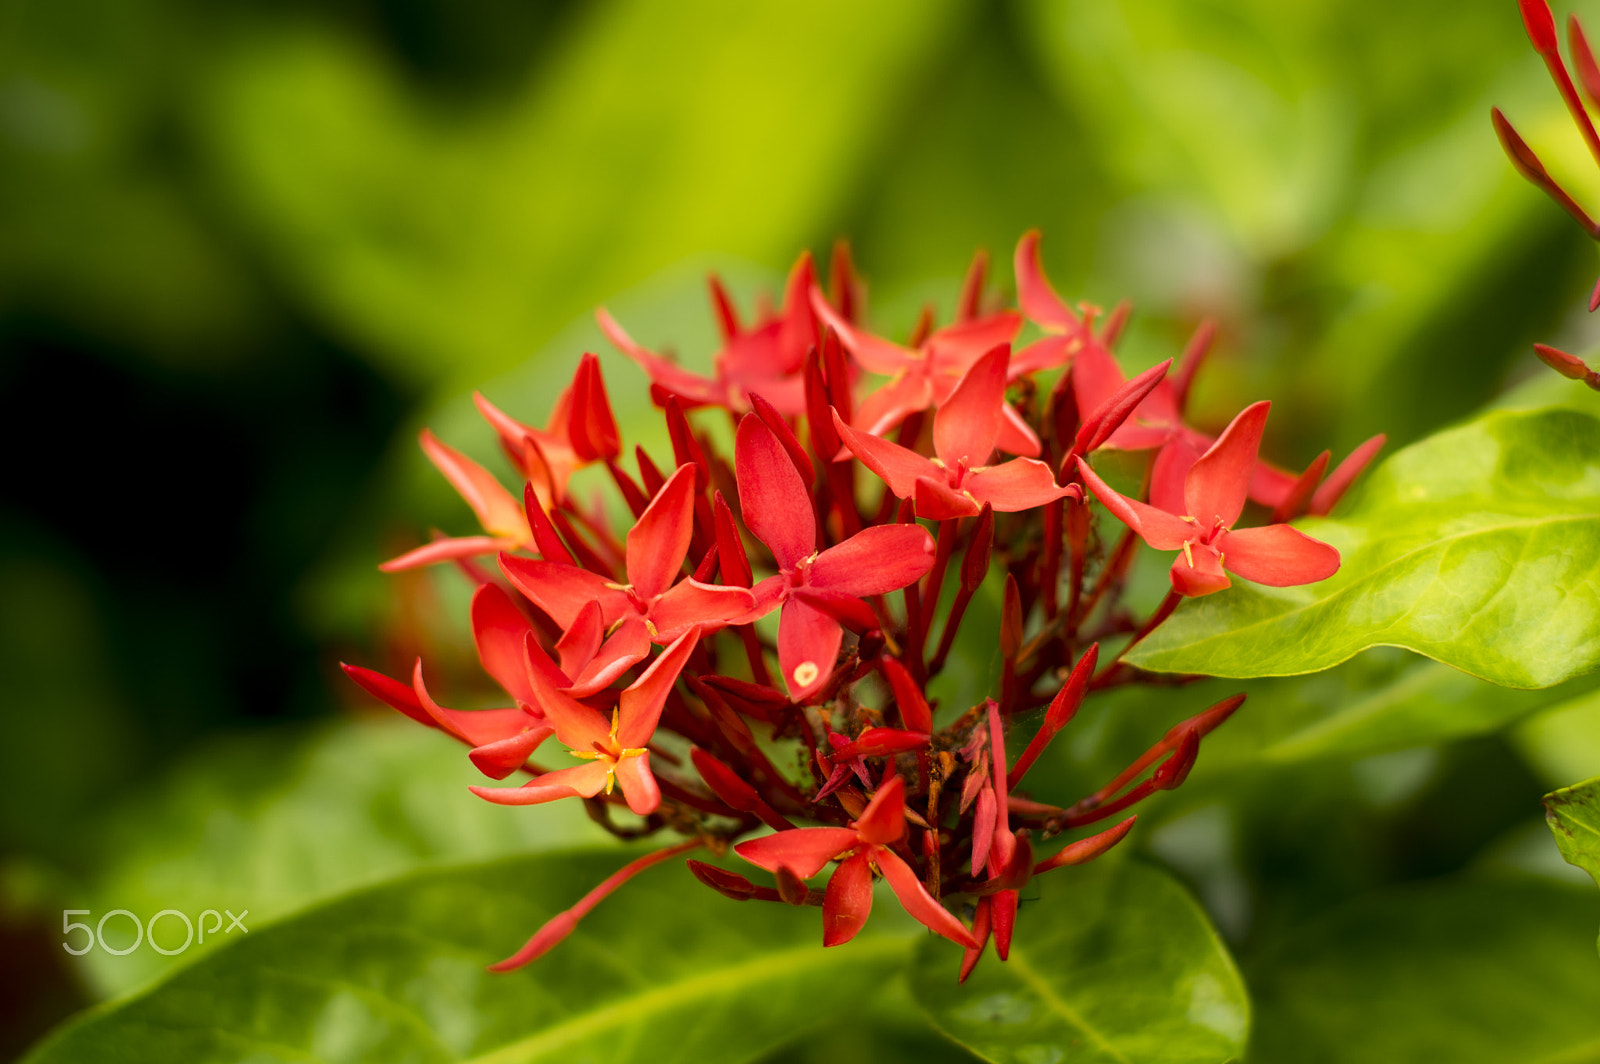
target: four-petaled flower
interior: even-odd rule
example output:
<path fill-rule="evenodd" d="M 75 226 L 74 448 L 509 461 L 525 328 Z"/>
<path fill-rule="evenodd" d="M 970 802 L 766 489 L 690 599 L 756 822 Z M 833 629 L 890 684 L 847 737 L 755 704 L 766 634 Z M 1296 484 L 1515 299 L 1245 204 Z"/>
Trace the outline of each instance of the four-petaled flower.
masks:
<path fill-rule="evenodd" d="M 831 859 L 844 858 L 829 879 L 823 906 L 825 947 L 850 941 L 862 929 L 870 913 L 872 901 L 872 867 L 879 869 L 905 910 L 931 930 L 971 950 L 979 945 L 969 930 L 928 892 L 913 870 L 893 849 L 905 833 L 904 781 L 896 775 L 879 789 L 858 819 L 845 828 L 819 827 L 786 830 L 737 844 L 734 852 L 759 867 L 775 873 L 782 866 L 803 880 L 816 876 Z"/>
<path fill-rule="evenodd" d="M 1242 513 L 1270 403 L 1262 401 L 1241 412 L 1212 446 L 1186 470 L 1174 470 L 1151 498 L 1180 510 L 1182 514 L 1122 496 L 1107 485 L 1081 457 L 1077 468 L 1092 492 L 1116 517 L 1157 550 L 1181 550 L 1170 571 L 1172 586 L 1179 594 L 1195 598 L 1230 586 L 1224 569 L 1253 582 L 1275 586 L 1291 586 L 1319 581 L 1335 574 L 1341 562 L 1337 550 L 1282 523 L 1234 531 L 1232 527 Z M 1181 471 L 1181 500 L 1170 485 L 1177 482 Z"/>
<path fill-rule="evenodd" d="M 817 327 L 809 294 L 815 286 L 815 272 L 810 254 L 803 254 L 790 273 L 782 309 L 777 315 L 765 314 L 753 328 L 743 328 L 725 290 L 714 276 L 710 282 L 724 346 L 714 358 L 715 378 L 708 378 L 688 370 L 637 343 L 602 307 L 596 315 L 601 328 L 614 345 L 643 368 L 657 388 L 684 401 L 685 406 L 715 405 L 739 412 L 750 410 L 750 393 L 760 394 L 786 417 L 804 414 L 804 360 L 809 349 L 817 343 Z"/>
<path fill-rule="evenodd" d="M 785 448 L 757 414 L 747 414 L 740 422 L 735 441 L 738 490 L 744 521 L 752 534 L 770 549 L 781 571 L 752 588 L 756 604 L 745 620 L 753 620 L 781 604 L 778 638 L 779 663 L 792 698 L 800 701 L 820 687 L 833 669 L 842 639 L 842 621 L 863 632 L 878 625 L 877 618 L 860 598 L 900 589 L 925 575 L 933 564 L 933 542 L 927 531 L 916 525 L 885 525 L 868 528 L 826 550 L 818 552 L 815 508 L 804 482 Z"/>
<path fill-rule="evenodd" d="M 583 644 L 562 655 L 570 694 L 581 697 L 602 690 L 648 654 L 651 642 L 666 644 L 696 624 L 708 632 L 749 611 L 754 602 L 750 590 L 706 584 L 691 577 L 677 580 L 692 539 L 695 465 L 680 466 L 669 478 L 626 536 L 625 561 L 628 583 L 622 585 L 573 564 L 501 554 L 499 566 L 509 581 L 568 633 L 567 645 Z"/>
<path fill-rule="evenodd" d="M 917 516 L 937 520 L 978 514 L 987 502 L 997 511 L 1012 512 L 1039 506 L 1078 490 L 1057 486 L 1051 467 L 1034 459 L 1019 457 L 994 466 L 986 465 L 1004 423 L 1004 412 L 1011 409 L 1004 397 L 1008 347 L 1001 344 L 974 362 L 934 416 L 933 437 L 936 458 L 930 459 L 891 441 L 853 429 L 834 413 L 835 428 L 848 448 L 900 498 L 915 500 Z"/>
<path fill-rule="evenodd" d="M 537 804 L 572 796 L 591 797 L 620 786 L 630 810 L 643 816 L 655 811 L 660 803 L 660 790 L 649 767 L 648 744 L 655 730 L 669 692 L 700 637 L 700 628 L 691 627 L 661 653 L 635 682 L 622 691 L 609 720 L 600 712 L 557 688 L 558 671 L 531 633 L 525 642 L 529 678 L 545 721 L 553 727 L 557 738 L 586 764 L 542 774 L 519 788 L 471 787 L 473 793 L 504 806 Z"/>

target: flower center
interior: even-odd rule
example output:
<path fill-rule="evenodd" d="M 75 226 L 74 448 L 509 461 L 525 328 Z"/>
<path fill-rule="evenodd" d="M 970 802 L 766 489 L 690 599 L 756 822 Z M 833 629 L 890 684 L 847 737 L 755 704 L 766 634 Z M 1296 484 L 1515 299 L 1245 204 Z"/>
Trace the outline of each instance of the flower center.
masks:
<path fill-rule="evenodd" d="M 592 741 L 592 751 L 571 750 L 572 756 L 585 760 L 598 760 L 606 765 L 607 775 L 604 791 L 607 795 L 613 793 L 617 768 L 625 758 L 642 755 L 647 752 L 647 748 L 623 748 L 618 737 L 619 723 L 619 711 L 614 709 L 610 733 L 605 741 L 598 740 Z"/>

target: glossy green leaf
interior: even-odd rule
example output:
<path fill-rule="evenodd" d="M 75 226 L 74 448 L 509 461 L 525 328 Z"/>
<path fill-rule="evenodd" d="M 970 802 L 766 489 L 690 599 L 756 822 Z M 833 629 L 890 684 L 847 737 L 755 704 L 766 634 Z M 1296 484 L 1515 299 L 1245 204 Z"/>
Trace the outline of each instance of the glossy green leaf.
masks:
<path fill-rule="evenodd" d="M 1039 880 L 1040 901 L 1022 906 L 1009 960 L 1001 964 L 991 950 L 963 987 L 955 982 L 961 951 L 940 939 L 922 944 L 911 976 L 913 993 L 942 1031 L 983 1058 L 1001 1064 L 1222 1062 L 1240 1055 L 1249 1025 L 1250 1004 L 1230 956 L 1192 897 L 1164 872 L 1137 861 L 1108 859 L 1088 866 L 1052 872 Z"/>
<path fill-rule="evenodd" d="M 436 864 L 480 860 L 578 845 L 601 837 L 576 803 L 563 803 L 532 809 L 508 809 L 475 799 L 465 788 L 483 780 L 459 743 L 394 715 L 345 723 L 308 733 L 256 734 L 213 743 L 174 771 L 156 793 L 126 803 L 101 826 L 95 876 L 62 897 L 62 908 L 87 908 L 96 915 L 121 907 L 146 920 L 166 908 L 195 918 L 206 909 L 250 910 L 247 927 L 298 911 L 313 902 Z M 103 997 L 125 994 L 227 942 L 215 936 L 171 957 L 146 947 L 119 956 L 97 948 L 76 961 L 89 985 Z M 170 917 L 160 930 L 170 948 L 183 933 Z"/>
<path fill-rule="evenodd" d="M 1572 410 L 1551 410 L 1531 413 L 1495 412 L 1397 452 L 1373 473 L 1358 503 L 1340 520 L 1306 522 L 1305 531 L 1338 547 L 1344 561 L 1337 575 L 1314 586 L 1276 589 L 1238 582 L 1227 591 L 1188 602 L 1129 658 L 1145 669 L 1239 677 L 1293 674 L 1329 668 L 1371 645 L 1403 646 L 1500 685 L 1544 688 L 1600 665 L 1600 460 L 1600 421 Z"/>
<path fill-rule="evenodd" d="M 1392 891 L 1358 901 L 1313 924 L 1276 939 L 1272 954 L 1246 967 L 1256 1000 L 1256 1028 L 1249 1059 L 1256 1064 L 1365 1064 L 1375 1061 L 1449 1061 L 1453 1064 L 1589 1061 L 1600 1055 L 1600 966 L 1588 944 L 1595 913 L 1593 892 L 1531 878 L 1496 881 L 1457 880 Z"/>
<path fill-rule="evenodd" d="M 1557 790 L 1544 798 L 1547 821 L 1563 857 L 1571 864 L 1586 871 L 1600 886 L 1600 777 L 1574 786 Z"/>
<path fill-rule="evenodd" d="M 99 1061 L 204 1064 L 270 1060 L 334 1062 L 504 1064 L 628 1064 L 674 1060 L 733 1064 L 777 1047 L 826 1017 L 847 1017 L 902 965 L 911 943 L 900 933 L 867 933 L 846 948 L 823 950 L 815 913 L 760 903 L 736 903 L 703 887 L 676 861 L 647 871 L 589 914 L 569 938 L 535 964 L 512 974 L 491 974 L 484 967 L 512 952 L 548 918 L 568 907 L 624 861 L 618 850 L 537 856 L 431 872 L 392 882 L 254 931 L 138 997 L 86 1015 L 40 1045 L 27 1064 Z"/>

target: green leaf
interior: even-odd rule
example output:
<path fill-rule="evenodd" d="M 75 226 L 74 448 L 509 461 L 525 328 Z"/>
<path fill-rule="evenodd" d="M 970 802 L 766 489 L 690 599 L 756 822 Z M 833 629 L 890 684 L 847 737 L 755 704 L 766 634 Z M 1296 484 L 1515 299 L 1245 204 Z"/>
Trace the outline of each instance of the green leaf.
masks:
<path fill-rule="evenodd" d="M 1558 790 L 1544 797 L 1547 821 L 1563 857 L 1569 863 L 1588 872 L 1600 886 L 1600 777 L 1573 786 Z"/>
<path fill-rule="evenodd" d="M 1600 421 L 1573 410 L 1550 410 L 1531 413 L 1494 412 L 1399 451 L 1374 472 L 1357 506 L 1342 520 L 1304 523 L 1305 532 L 1337 546 L 1344 561 L 1337 575 L 1310 587 L 1269 588 L 1238 582 L 1227 591 L 1187 602 L 1128 658 L 1148 670 L 1240 677 L 1293 674 L 1325 669 L 1377 644 L 1406 647 L 1494 683 L 1521 688 L 1547 687 L 1600 665 Z"/>
<path fill-rule="evenodd" d="M 1375 1061 L 1449 1061 L 1453 1064 L 1504 1064 L 1509 1061 L 1590 1061 L 1600 1054 L 1600 970 L 1587 943 L 1595 908 L 1592 892 L 1532 878 L 1500 881 L 1457 880 L 1392 891 L 1360 900 L 1313 924 L 1278 938 L 1273 954 L 1247 967 L 1256 996 L 1256 1030 L 1249 1059 L 1256 1064 L 1365 1064 Z"/>
<path fill-rule="evenodd" d="M 941 939 L 922 943 L 911 978 L 913 993 L 943 1032 L 985 1059 L 1002 1064 L 1054 1064 L 1058 1062 L 1221 1062 L 1241 1053 L 1249 1023 L 1250 1003 L 1230 956 L 1192 897 L 1163 871 L 1137 861 L 1109 860 L 1052 874 L 1040 881 L 1043 901 L 1022 907 L 1009 960 L 1003 963 L 990 950 L 964 987 L 955 982 L 961 952 Z"/>
<path fill-rule="evenodd" d="M 531 967 L 504 976 L 486 972 L 485 966 L 508 955 L 548 918 L 569 907 L 624 861 L 614 850 L 547 855 L 431 872 L 392 882 L 254 931 L 133 1000 L 88 1014 L 59 1031 L 26 1059 L 31 1064 L 108 1060 L 196 1064 L 269 1060 L 505 1064 L 630 1064 L 670 1059 L 712 1063 L 751 1060 L 820 1021 L 849 1016 L 902 965 L 910 944 L 903 934 L 869 933 L 842 949 L 822 949 L 816 915 L 782 906 L 735 903 L 701 886 L 678 863 L 646 872 L 591 912 L 567 940 Z"/>
<path fill-rule="evenodd" d="M 318 900 L 433 865 L 487 859 L 578 845 L 596 838 L 598 831 L 575 802 L 517 811 L 484 803 L 467 792 L 466 785 L 483 781 L 459 743 L 394 715 L 390 718 L 349 722 L 311 732 L 253 734 L 213 743 L 171 774 L 157 793 L 127 802 L 101 829 L 94 879 L 62 898 L 62 908 L 89 908 L 95 917 L 121 907 L 145 921 L 164 909 L 177 909 L 193 919 L 206 909 L 250 910 L 247 926 L 293 913 Z M 120 956 L 96 949 L 77 960 L 88 983 L 103 997 L 125 994 L 227 942 L 219 935 L 171 957 L 145 947 Z M 159 926 L 163 942 L 172 948 L 183 931 L 170 917 Z M 119 917 L 106 927 L 132 937 Z"/>

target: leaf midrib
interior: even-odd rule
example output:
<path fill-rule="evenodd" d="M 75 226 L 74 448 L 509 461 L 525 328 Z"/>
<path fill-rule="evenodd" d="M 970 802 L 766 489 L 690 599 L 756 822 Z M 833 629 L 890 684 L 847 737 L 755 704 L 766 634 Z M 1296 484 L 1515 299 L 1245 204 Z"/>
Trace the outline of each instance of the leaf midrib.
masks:
<path fill-rule="evenodd" d="M 790 975 L 807 967 L 823 967 L 903 952 L 908 947 L 904 938 L 886 936 L 865 940 L 851 947 L 849 955 L 837 955 L 811 944 L 765 955 L 743 963 L 715 969 L 693 977 L 617 999 L 602 1007 L 579 1013 L 542 1031 L 479 1056 L 464 1059 L 462 1064 L 510 1064 L 531 1060 L 594 1033 L 695 1000 L 702 995 L 731 990 L 774 974 Z"/>
<path fill-rule="evenodd" d="M 1494 533 L 1519 527 L 1551 525 L 1574 522 L 1600 522 L 1600 515 L 1585 514 L 1542 518 L 1481 527 L 1434 540 L 1396 557 L 1369 571 L 1326 597 L 1293 607 L 1245 625 L 1230 628 L 1225 632 L 1164 650 L 1158 650 L 1142 658 L 1136 652 L 1128 656 L 1129 662 L 1146 668 L 1157 656 L 1200 647 L 1220 640 L 1231 639 L 1243 633 L 1273 625 L 1307 611 L 1322 607 L 1358 588 L 1386 570 L 1444 545 L 1475 536 Z"/>
<path fill-rule="evenodd" d="M 1070 1025 L 1081 1031 L 1102 1050 L 1124 1064 L 1132 1064 L 1131 1060 L 1066 1002 L 1054 990 L 1027 961 L 1025 951 L 1014 949 L 1006 962 L 1018 979 L 1032 989 L 1050 1007 Z"/>

